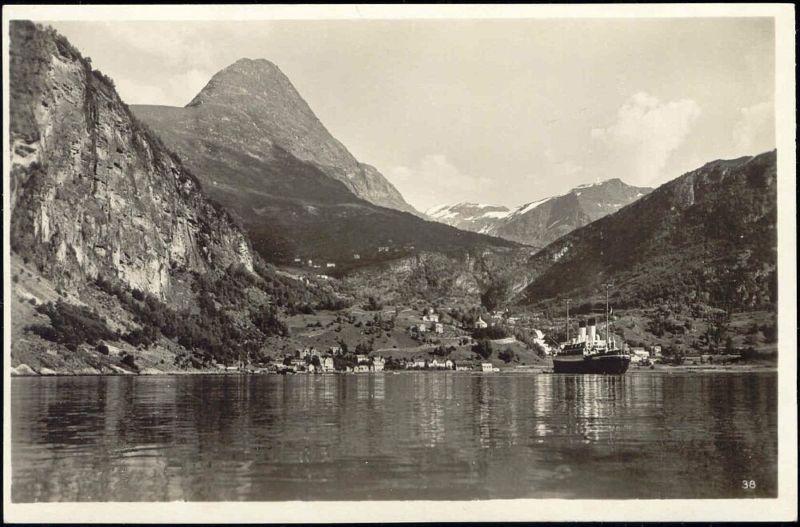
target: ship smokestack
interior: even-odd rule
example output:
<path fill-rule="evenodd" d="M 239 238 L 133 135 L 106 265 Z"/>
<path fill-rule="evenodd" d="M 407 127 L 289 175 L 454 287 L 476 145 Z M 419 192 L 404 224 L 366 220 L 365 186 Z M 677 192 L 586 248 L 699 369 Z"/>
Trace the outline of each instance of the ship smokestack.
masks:
<path fill-rule="evenodd" d="M 594 318 L 590 318 L 588 322 L 588 338 L 589 342 L 593 343 L 595 341 L 596 337 L 596 322 Z"/>
<path fill-rule="evenodd" d="M 586 322 L 582 319 L 579 323 L 578 342 L 585 342 L 586 340 Z"/>

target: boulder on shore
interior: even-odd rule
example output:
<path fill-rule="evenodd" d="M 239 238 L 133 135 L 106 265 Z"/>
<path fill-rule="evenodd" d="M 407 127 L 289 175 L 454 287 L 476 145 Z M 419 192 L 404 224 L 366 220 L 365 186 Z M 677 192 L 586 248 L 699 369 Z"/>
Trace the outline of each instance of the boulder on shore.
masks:
<path fill-rule="evenodd" d="M 34 376 L 38 374 L 30 367 L 26 364 L 21 364 L 16 367 L 12 367 L 10 372 L 12 376 Z"/>

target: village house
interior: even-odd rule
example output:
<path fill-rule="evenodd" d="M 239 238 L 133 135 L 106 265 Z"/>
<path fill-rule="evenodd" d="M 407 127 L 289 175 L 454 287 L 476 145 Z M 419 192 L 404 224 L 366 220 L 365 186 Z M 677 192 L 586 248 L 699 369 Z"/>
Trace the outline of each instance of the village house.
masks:
<path fill-rule="evenodd" d="M 380 372 L 384 370 L 385 364 L 385 359 L 381 356 L 377 356 L 373 358 L 372 366 L 372 370 L 375 372 Z"/>
<path fill-rule="evenodd" d="M 326 268 L 335 268 L 336 266 L 336 264 L 332 262 L 327 262 L 326 264 Z"/>
<path fill-rule="evenodd" d="M 321 369 L 324 372 L 330 372 L 335 370 L 334 359 L 332 356 L 325 356 L 320 359 Z"/>
<path fill-rule="evenodd" d="M 304 359 L 292 359 L 290 363 L 290 369 L 291 369 L 296 372 L 301 371 L 305 371 L 306 367 L 306 364 Z"/>
<path fill-rule="evenodd" d="M 424 333 L 428 331 L 428 330 L 427 326 L 423 323 L 419 324 L 415 324 L 409 327 L 409 331 L 412 336 L 414 336 L 420 333 Z"/>
<path fill-rule="evenodd" d="M 368 373 L 370 370 L 370 366 L 366 364 L 359 364 L 353 368 L 354 373 Z"/>
<path fill-rule="evenodd" d="M 492 364 L 490 363 L 482 363 L 481 366 L 481 370 L 484 372 L 490 372 L 494 371 L 494 368 Z"/>
<path fill-rule="evenodd" d="M 439 322 L 439 315 L 433 311 L 433 308 L 428 308 L 422 317 L 424 322 L 430 322 L 435 323 Z"/>
<path fill-rule="evenodd" d="M 378 248 L 378 253 L 384 253 L 389 252 L 389 247 L 387 246 L 381 246 L 379 247 Z"/>
<path fill-rule="evenodd" d="M 454 369 L 454 363 L 451 359 L 447 359 L 446 361 L 445 359 L 445 368 L 448 369 Z"/>
<path fill-rule="evenodd" d="M 353 254 L 353 259 L 356 260 L 360 260 L 360 254 L 356 253 Z"/>
<path fill-rule="evenodd" d="M 477 329 L 486 329 L 489 325 L 479 316 L 477 320 L 475 321 L 474 326 Z"/>
<path fill-rule="evenodd" d="M 299 258 L 294 258 L 293 262 L 297 264 L 301 264 L 302 263 L 302 259 L 298 257 Z"/>
<path fill-rule="evenodd" d="M 631 358 L 631 364 L 640 364 L 645 365 L 649 364 L 650 360 L 650 353 L 643 348 L 638 347 L 636 348 L 631 348 L 630 352 Z"/>
<path fill-rule="evenodd" d="M 473 366 L 471 362 L 465 361 L 456 361 L 455 363 L 455 367 L 456 371 L 469 371 L 473 369 Z"/>
<path fill-rule="evenodd" d="M 435 358 L 428 364 L 429 368 L 435 369 L 444 368 L 444 363 L 439 361 L 439 360 Z"/>
<path fill-rule="evenodd" d="M 441 323 L 436 322 L 433 327 L 436 334 L 442 334 L 444 331 L 444 325 Z"/>
<path fill-rule="evenodd" d="M 338 346 L 331 346 L 327 349 L 329 353 L 335 356 L 341 355 L 342 351 L 342 348 Z"/>
<path fill-rule="evenodd" d="M 411 363 L 411 367 L 417 369 L 422 369 L 426 368 L 427 364 L 426 360 L 422 359 L 413 359 L 415 360 Z"/>
<path fill-rule="evenodd" d="M 356 356 L 356 360 L 358 364 L 365 363 L 369 362 L 369 357 L 365 354 L 357 354 Z"/>

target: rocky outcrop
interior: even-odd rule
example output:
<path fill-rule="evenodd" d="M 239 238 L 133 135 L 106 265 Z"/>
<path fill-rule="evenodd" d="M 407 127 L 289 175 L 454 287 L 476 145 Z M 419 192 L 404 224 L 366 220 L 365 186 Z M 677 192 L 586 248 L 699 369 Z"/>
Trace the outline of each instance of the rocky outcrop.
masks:
<path fill-rule="evenodd" d="M 183 280 L 189 273 L 221 272 L 234 263 L 252 269 L 252 255 L 248 240 L 226 212 L 205 197 L 197 180 L 165 146 L 133 117 L 116 92 L 112 81 L 93 68 L 63 36 L 29 22 L 13 21 L 10 34 L 11 138 L 11 250 L 35 262 L 42 273 L 65 285 L 100 276 L 117 277 L 130 286 L 168 300 L 181 292 Z"/>

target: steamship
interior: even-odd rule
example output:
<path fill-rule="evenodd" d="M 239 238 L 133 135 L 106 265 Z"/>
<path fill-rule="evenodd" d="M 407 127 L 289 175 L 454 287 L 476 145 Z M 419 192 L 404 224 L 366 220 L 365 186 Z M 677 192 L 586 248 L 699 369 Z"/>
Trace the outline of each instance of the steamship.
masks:
<path fill-rule="evenodd" d="M 630 363 L 630 356 L 618 347 L 614 338 L 609 336 L 606 330 L 606 340 L 599 339 L 596 329 L 596 322 L 594 318 L 590 318 L 588 322 L 581 320 L 579 324 L 579 332 L 577 337 L 562 344 L 560 348 L 553 357 L 553 369 L 555 373 L 621 374 L 626 372 Z"/>

